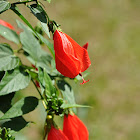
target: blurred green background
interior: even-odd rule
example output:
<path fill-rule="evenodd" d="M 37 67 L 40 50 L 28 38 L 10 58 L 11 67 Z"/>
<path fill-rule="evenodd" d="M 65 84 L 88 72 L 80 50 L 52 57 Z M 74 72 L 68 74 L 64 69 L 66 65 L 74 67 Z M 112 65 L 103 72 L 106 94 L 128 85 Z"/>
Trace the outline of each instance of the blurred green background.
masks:
<path fill-rule="evenodd" d="M 69 35 L 82 46 L 84 43 L 89 42 L 88 52 L 91 59 L 92 64 L 88 70 L 91 74 L 86 78 L 91 81 L 81 86 L 79 83 L 75 84 L 75 83 L 72 84 L 75 92 L 76 102 L 79 104 L 89 105 L 93 108 L 78 108 L 78 117 L 85 123 L 89 131 L 89 140 L 140 140 L 140 84 L 140 47 L 140 1 L 138 0 L 68 0 L 53 0 L 50 4 L 44 1 L 41 1 L 51 19 L 54 19 L 57 23 L 61 25 L 62 30 Z M 24 116 L 27 120 L 36 122 L 33 124 L 29 124 L 29 126 L 20 132 L 16 138 L 19 140 L 41 140 L 41 138 L 45 116 L 44 110 L 41 104 L 34 112 Z M 10 11 L 0 14 L 0 18 L 10 23 L 16 27 L 15 19 L 19 19 L 15 14 Z M 19 6 L 22 13 L 34 26 L 37 24 L 36 18 L 31 14 L 29 10 L 23 6 Z M 26 95 L 33 95 L 38 96 L 31 83 L 28 88 L 19 93 L 19 98 L 23 93 Z M 22 62 L 26 63 L 26 59 Z"/>

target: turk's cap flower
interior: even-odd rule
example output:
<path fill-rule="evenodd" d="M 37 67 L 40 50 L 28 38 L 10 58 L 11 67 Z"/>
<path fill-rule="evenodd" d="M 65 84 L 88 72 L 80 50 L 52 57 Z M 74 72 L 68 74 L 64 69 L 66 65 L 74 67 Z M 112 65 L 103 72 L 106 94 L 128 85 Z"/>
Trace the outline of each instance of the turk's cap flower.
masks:
<path fill-rule="evenodd" d="M 9 23 L 5 21 L 0 19 L 0 24 L 4 26 L 13 30 L 14 30 L 14 27 Z"/>
<path fill-rule="evenodd" d="M 65 135 L 61 129 L 57 128 L 56 128 L 52 125 L 50 130 L 48 134 L 47 140 L 69 140 Z"/>
<path fill-rule="evenodd" d="M 56 69 L 63 75 L 70 78 L 74 78 L 75 77 L 79 74 L 81 75 L 81 73 L 85 71 L 91 64 L 88 54 L 87 50 L 88 44 L 88 43 L 86 44 L 82 47 L 71 38 L 71 37 L 64 33 L 58 30 L 56 30 L 53 37 L 54 41 L 55 59 L 56 65 Z M 82 82 L 85 83 L 85 81 Z"/>
<path fill-rule="evenodd" d="M 69 114 L 68 115 L 64 115 L 63 130 L 64 134 L 68 137 L 69 140 L 88 140 L 88 131 L 86 127 L 82 121 L 74 114 L 73 115 Z"/>

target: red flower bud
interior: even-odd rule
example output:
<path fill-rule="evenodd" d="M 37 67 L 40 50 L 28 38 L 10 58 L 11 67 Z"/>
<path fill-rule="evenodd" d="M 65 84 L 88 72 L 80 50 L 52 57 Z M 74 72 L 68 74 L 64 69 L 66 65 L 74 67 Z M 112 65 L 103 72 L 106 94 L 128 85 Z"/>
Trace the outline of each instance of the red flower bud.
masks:
<path fill-rule="evenodd" d="M 88 54 L 87 49 L 88 44 L 87 44 L 82 47 L 78 44 L 70 37 L 66 34 L 60 31 L 56 30 L 53 37 L 54 41 L 55 59 L 56 65 L 56 69 L 63 75 L 67 77 L 73 78 L 77 76 L 79 73 L 81 76 L 81 72 L 84 72 L 91 64 Z M 87 81 L 83 81 L 84 84 Z"/>
<path fill-rule="evenodd" d="M 37 81 L 35 81 L 36 86 L 39 88 L 40 88 L 39 82 Z M 35 67 L 36 66 L 32 64 L 32 67 L 37 71 L 39 70 Z"/>
<path fill-rule="evenodd" d="M 35 68 L 36 71 L 38 71 L 38 67 L 37 69 L 36 66 L 32 64 L 32 67 Z"/>
<path fill-rule="evenodd" d="M 48 136 L 47 140 L 69 140 L 65 135 L 61 129 L 57 129 L 53 126 L 52 126 L 48 134 Z"/>
<path fill-rule="evenodd" d="M 14 27 L 10 24 L 0 19 L 0 24 L 4 26 L 13 30 L 14 30 Z"/>
<path fill-rule="evenodd" d="M 68 116 L 65 115 L 64 117 L 63 130 L 64 134 L 68 137 L 69 140 L 88 140 L 88 131 L 86 127 L 83 123 L 75 114 L 73 115 L 68 114 Z"/>
<path fill-rule="evenodd" d="M 38 81 L 35 81 L 36 86 L 39 88 L 40 88 L 40 86 Z"/>

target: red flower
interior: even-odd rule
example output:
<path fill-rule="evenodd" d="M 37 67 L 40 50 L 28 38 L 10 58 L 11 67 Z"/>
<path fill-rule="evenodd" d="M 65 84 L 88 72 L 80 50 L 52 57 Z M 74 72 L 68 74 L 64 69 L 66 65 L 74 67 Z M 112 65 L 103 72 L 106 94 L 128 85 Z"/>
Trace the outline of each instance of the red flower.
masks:
<path fill-rule="evenodd" d="M 48 134 L 48 136 L 47 140 L 69 140 L 65 135 L 61 129 L 57 129 L 53 126 L 52 126 Z"/>
<path fill-rule="evenodd" d="M 88 140 L 88 131 L 86 127 L 83 123 L 75 114 L 73 115 L 68 114 L 68 116 L 65 115 L 64 117 L 63 130 L 64 134 L 68 137 L 69 140 Z"/>
<path fill-rule="evenodd" d="M 14 30 L 14 27 L 10 24 L 0 19 L 0 24 L 4 26 L 13 30 Z"/>
<path fill-rule="evenodd" d="M 56 64 L 56 69 L 63 75 L 67 77 L 73 78 L 77 76 L 79 73 L 81 76 L 81 72 L 84 72 L 91 64 L 88 54 L 87 49 L 88 44 L 87 44 L 82 47 L 78 44 L 70 37 L 66 34 L 60 31 L 56 30 L 53 37 L 54 41 L 55 58 Z M 88 82 L 84 80 L 83 83 Z"/>

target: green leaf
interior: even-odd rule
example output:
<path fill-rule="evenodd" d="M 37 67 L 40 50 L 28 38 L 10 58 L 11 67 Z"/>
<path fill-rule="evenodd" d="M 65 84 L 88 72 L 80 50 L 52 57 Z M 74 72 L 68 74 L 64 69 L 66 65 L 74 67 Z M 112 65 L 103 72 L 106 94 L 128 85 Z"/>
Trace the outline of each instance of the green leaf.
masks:
<path fill-rule="evenodd" d="M 28 29 L 25 25 L 18 21 L 17 22 L 19 27 L 23 29 L 25 31 L 21 33 L 20 34 L 20 38 L 21 42 L 23 45 L 23 49 L 29 54 L 28 58 L 31 62 L 33 64 L 39 67 L 39 66 L 43 68 L 46 68 L 47 72 L 50 72 L 51 68 L 50 67 L 51 60 L 52 58 L 48 53 L 41 49 L 41 47 L 38 40 L 35 37 L 32 33 L 31 30 Z"/>
<path fill-rule="evenodd" d="M 43 70 L 40 68 L 38 70 L 38 77 L 40 85 L 42 95 L 43 94 L 44 94 L 45 89 L 45 85 L 44 74 Z"/>
<path fill-rule="evenodd" d="M 40 52 L 40 57 L 37 63 L 37 67 L 40 67 L 44 69 L 45 68 L 48 73 L 51 73 L 51 62 L 52 58 L 48 53 L 41 49 Z"/>
<path fill-rule="evenodd" d="M 0 120 L 13 118 L 21 116 L 28 113 L 32 111 L 36 108 L 38 104 L 38 100 L 37 98 L 32 96 L 28 96 L 28 97 L 23 98 L 17 102 L 0 118 Z"/>
<path fill-rule="evenodd" d="M 21 33 L 20 34 L 20 39 L 23 46 L 23 48 L 37 63 L 38 58 L 39 60 L 41 47 L 38 41 L 34 36 L 30 30 L 23 24 L 21 22 L 17 21 L 19 27 L 23 29 L 25 31 Z"/>
<path fill-rule="evenodd" d="M 33 32 L 22 23 L 18 21 L 17 22 L 18 26 L 25 31 L 21 33 L 20 34 L 21 43 L 23 44 L 23 49 L 28 53 L 26 54 L 25 54 L 30 62 L 36 66 L 37 67 L 41 67 L 43 69 L 45 68 L 47 72 L 48 73 L 52 75 L 55 75 L 59 73 L 55 70 L 57 69 L 53 67 L 51 67 L 52 61 L 54 61 L 50 55 L 51 54 L 49 54 L 42 49 L 39 43 L 39 42 L 32 33 Z"/>
<path fill-rule="evenodd" d="M 55 64 L 55 60 L 53 59 L 52 58 L 48 53 L 42 50 L 41 52 L 40 50 L 40 55 L 41 55 L 39 59 L 37 60 L 39 61 L 33 61 L 35 60 L 31 57 L 29 56 L 31 55 L 25 54 L 29 61 L 37 67 L 37 68 L 40 67 L 43 69 L 45 68 L 46 72 L 52 76 L 61 76 L 59 75 L 63 76 L 56 70 Z"/>
<path fill-rule="evenodd" d="M 37 17 L 37 18 L 41 23 L 41 25 L 43 29 L 50 39 L 49 27 L 48 29 L 46 14 L 44 10 L 41 5 L 37 4 L 33 4 L 29 6 L 28 4 L 28 6 L 33 14 L 35 14 L 33 15 Z"/>
<path fill-rule="evenodd" d="M 9 40 L 17 44 L 19 44 L 20 43 L 19 38 L 19 37 L 16 32 L 2 25 L 0 25 L 0 35 Z"/>
<path fill-rule="evenodd" d="M 51 61 L 51 70 L 50 75 L 53 76 L 59 76 L 57 77 L 61 76 L 59 77 L 64 77 L 61 73 L 57 71 L 56 66 L 55 60 L 53 58 Z"/>
<path fill-rule="evenodd" d="M 15 140 L 15 138 L 16 137 L 12 136 L 13 132 L 11 129 L 12 128 L 8 128 L 6 129 L 5 127 L 1 128 L 0 126 L 0 140 Z"/>
<path fill-rule="evenodd" d="M 34 33 L 34 35 L 35 33 L 38 38 L 38 36 L 36 32 L 32 26 L 28 21 L 20 12 L 18 8 L 14 5 L 14 6 L 11 7 L 11 10 L 17 14 L 24 22 Z"/>
<path fill-rule="evenodd" d="M 5 71 L 0 71 L 0 82 L 3 77 L 5 73 Z"/>
<path fill-rule="evenodd" d="M 52 81 L 50 77 L 47 73 L 45 69 L 42 71 L 43 70 L 39 69 L 39 81 L 41 82 L 42 88 L 41 87 L 42 91 L 43 94 L 44 91 L 44 89 L 47 96 L 51 96 L 52 94 L 56 92 L 55 87 L 53 85 Z"/>
<path fill-rule="evenodd" d="M 50 0 L 46 0 L 50 3 L 52 1 Z"/>
<path fill-rule="evenodd" d="M 11 4 L 9 2 L 5 1 L 1 0 L 3 1 L 0 1 L 0 14 L 5 11 L 9 9 L 11 6 Z"/>
<path fill-rule="evenodd" d="M 66 81 L 62 80 L 58 80 L 57 83 L 57 85 L 61 92 L 63 96 L 64 101 L 65 99 L 65 104 L 75 105 L 76 103 L 75 102 L 74 93 L 71 87 Z M 73 108 L 73 111 L 76 112 L 75 108 Z"/>
<path fill-rule="evenodd" d="M 2 127 L 11 128 L 11 130 L 18 131 L 19 131 L 25 127 L 26 127 L 29 122 L 26 122 L 24 118 L 21 116 L 19 117 L 13 118 L 9 120 L 2 124 Z"/>
<path fill-rule="evenodd" d="M 10 47 L 9 45 L 5 44 L 0 44 L 0 71 L 5 71 L 14 69 L 18 65 L 20 60 L 19 59 L 19 58 L 14 55 L 13 51 Z"/>
<path fill-rule="evenodd" d="M 35 61 L 30 55 L 26 54 L 25 54 L 29 61 L 38 68 L 38 67 L 45 68 L 47 72 L 48 73 L 52 73 L 51 65 L 51 61 L 52 57 L 46 52 L 42 50 L 40 50 L 40 58 L 39 56 L 38 60 Z"/>
<path fill-rule="evenodd" d="M 64 109 L 70 108 L 81 107 L 91 107 L 89 106 L 76 104 L 70 104 L 64 103 L 60 106 Z"/>
<path fill-rule="evenodd" d="M 53 45 L 50 41 L 45 38 L 40 34 L 38 34 L 38 35 L 42 42 L 46 44 L 53 57 L 54 58 L 55 58 L 55 54 Z"/>
<path fill-rule="evenodd" d="M 45 93 L 48 95 L 52 94 L 51 95 L 54 93 L 55 93 L 55 89 L 53 85 L 52 81 L 50 77 L 45 70 L 44 68 L 44 74 L 45 88 Z"/>
<path fill-rule="evenodd" d="M 15 91 L 19 91 L 18 90 L 26 88 L 28 86 L 31 79 L 30 75 L 26 72 L 24 72 L 21 68 L 17 68 L 17 69 L 9 71 L 8 70 L 0 83 L 0 96 L 3 95 L 5 95 Z"/>
<path fill-rule="evenodd" d="M 12 94 L 5 95 L 0 97 L 0 111 L 2 111 L 4 113 L 8 111 L 9 109 L 10 107 L 11 109 L 11 103 L 13 98 L 15 94 L 16 93 L 10 93 Z"/>
<path fill-rule="evenodd" d="M 58 80 L 57 83 L 58 88 L 59 88 L 63 95 L 64 100 L 66 100 L 68 104 L 75 104 L 74 92 L 73 91 L 71 87 L 66 81 L 62 80 Z"/>

